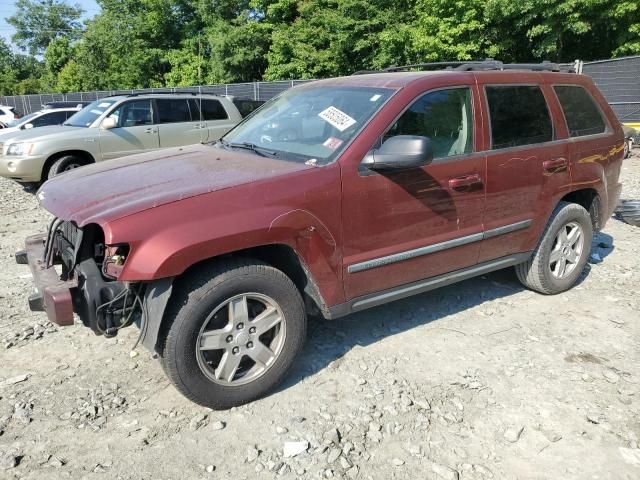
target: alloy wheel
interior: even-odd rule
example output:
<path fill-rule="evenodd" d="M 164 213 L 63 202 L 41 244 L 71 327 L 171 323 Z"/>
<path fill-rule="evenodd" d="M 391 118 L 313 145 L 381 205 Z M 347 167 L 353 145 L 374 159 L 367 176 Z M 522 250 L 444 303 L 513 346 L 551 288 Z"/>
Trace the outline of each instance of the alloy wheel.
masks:
<path fill-rule="evenodd" d="M 286 335 L 286 324 L 284 315 L 281 309 L 273 299 L 265 295 L 257 293 L 246 293 L 232 297 L 221 304 L 207 317 L 198 335 L 196 353 L 198 364 L 203 373 L 213 382 L 224 385 L 237 386 L 249 383 L 264 375 L 282 352 Z"/>

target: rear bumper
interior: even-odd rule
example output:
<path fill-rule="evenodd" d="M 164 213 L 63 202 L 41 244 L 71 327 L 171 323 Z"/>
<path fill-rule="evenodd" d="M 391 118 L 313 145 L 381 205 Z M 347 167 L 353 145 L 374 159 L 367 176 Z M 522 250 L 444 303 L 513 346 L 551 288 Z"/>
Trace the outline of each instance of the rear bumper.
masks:
<path fill-rule="evenodd" d="M 27 263 L 31 270 L 36 288 L 36 292 L 29 297 L 29 306 L 32 311 L 46 311 L 49 321 L 63 327 L 74 324 L 72 289 L 77 288 L 76 280 L 63 281 L 53 266 L 47 266 L 44 260 L 44 250 L 46 238 L 46 234 L 39 234 L 27 238 L 25 242 L 25 250 L 16 253 L 16 262 L 22 264 Z"/>

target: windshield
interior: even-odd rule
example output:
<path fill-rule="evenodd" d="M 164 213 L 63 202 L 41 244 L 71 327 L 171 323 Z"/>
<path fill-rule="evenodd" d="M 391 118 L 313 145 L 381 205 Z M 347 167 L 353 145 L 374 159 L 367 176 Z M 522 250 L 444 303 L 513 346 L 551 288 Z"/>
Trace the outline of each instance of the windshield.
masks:
<path fill-rule="evenodd" d="M 28 123 L 30 119 L 32 119 L 38 115 L 38 113 L 32 113 L 18 119 L 15 119 L 7 123 L 7 127 L 16 127 L 24 123 Z"/>
<path fill-rule="evenodd" d="M 312 88 L 291 89 L 264 105 L 260 110 L 227 134 L 221 142 L 226 148 L 250 148 L 260 154 L 291 160 L 308 161 L 317 164 L 326 164 L 335 159 L 343 149 L 394 92 L 394 90 L 385 88 L 320 86 Z"/>
<path fill-rule="evenodd" d="M 88 127 L 109 108 L 120 99 L 100 99 L 90 104 L 70 117 L 63 125 L 78 127 Z"/>

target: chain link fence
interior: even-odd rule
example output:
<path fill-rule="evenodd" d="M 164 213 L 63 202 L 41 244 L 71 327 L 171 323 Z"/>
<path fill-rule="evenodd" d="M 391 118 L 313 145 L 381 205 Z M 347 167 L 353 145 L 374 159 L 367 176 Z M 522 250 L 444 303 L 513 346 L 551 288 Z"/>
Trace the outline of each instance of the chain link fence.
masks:
<path fill-rule="evenodd" d="M 310 81 L 311 80 L 293 80 L 289 81 L 256 82 L 186 87 L 162 88 L 78 92 L 62 94 L 41 94 L 10 96 L 0 96 L 0 105 L 15 107 L 20 114 L 25 115 L 41 109 L 44 103 L 57 101 L 67 101 L 90 102 L 102 98 L 115 95 L 138 93 L 179 92 L 189 92 L 220 95 L 230 95 L 238 98 L 265 101 L 296 85 Z"/>

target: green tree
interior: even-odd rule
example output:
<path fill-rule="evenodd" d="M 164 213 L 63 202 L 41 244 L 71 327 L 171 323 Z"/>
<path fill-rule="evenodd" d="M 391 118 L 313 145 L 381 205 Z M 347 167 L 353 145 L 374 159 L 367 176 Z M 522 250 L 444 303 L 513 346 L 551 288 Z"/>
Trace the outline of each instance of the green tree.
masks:
<path fill-rule="evenodd" d="M 21 48 L 27 51 L 32 55 L 41 55 L 52 41 L 61 37 L 77 38 L 81 33 L 81 24 L 79 20 L 84 11 L 77 5 L 73 6 L 68 4 L 63 0 L 17 0 L 15 4 L 16 12 L 13 16 L 6 18 L 7 22 L 16 29 L 16 33 L 12 36 L 12 40 Z"/>

